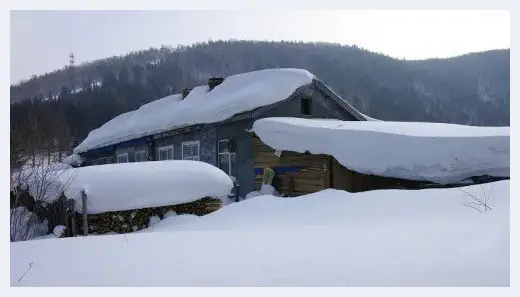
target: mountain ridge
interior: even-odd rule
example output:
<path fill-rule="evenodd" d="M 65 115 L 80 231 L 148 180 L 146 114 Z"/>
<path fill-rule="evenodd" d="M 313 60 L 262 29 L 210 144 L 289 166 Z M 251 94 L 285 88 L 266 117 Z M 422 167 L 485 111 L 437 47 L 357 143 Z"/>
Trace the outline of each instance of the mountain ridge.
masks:
<path fill-rule="evenodd" d="M 399 60 L 383 54 L 371 52 L 362 48 L 331 43 L 278 42 L 229 40 L 204 42 L 186 46 L 151 48 L 115 57 L 104 58 L 73 67 L 66 67 L 31 79 L 11 87 L 11 113 L 16 112 L 15 121 L 19 121 L 35 99 L 61 109 L 73 136 L 80 139 L 91 131 L 117 115 L 137 108 L 141 105 L 174 93 L 181 93 L 182 89 L 204 84 L 212 77 L 225 77 L 235 74 L 269 68 L 301 68 L 309 71 L 362 112 L 372 117 L 384 120 L 441 122 L 487 126 L 509 126 L 510 49 L 493 50 L 440 59 L 414 60 Z"/>

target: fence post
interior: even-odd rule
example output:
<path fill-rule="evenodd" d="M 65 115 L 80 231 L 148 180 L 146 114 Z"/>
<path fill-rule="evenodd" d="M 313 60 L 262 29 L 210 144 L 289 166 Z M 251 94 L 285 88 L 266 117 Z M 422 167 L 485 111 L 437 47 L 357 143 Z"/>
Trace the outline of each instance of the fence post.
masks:
<path fill-rule="evenodd" d="M 83 191 L 81 192 L 82 196 L 82 207 L 83 225 L 83 231 L 85 236 L 89 235 L 88 234 L 88 228 L 87 209 L 87 203 L 86 205 L 87 200 L 87 196 L 85 192 Z"/>
<path fill-rule="evenodd" d="M 63 192 L 60 195 L 58 203 L 58 212 L 60 217 L 59 219 L 60 225 L 62 225 L 66 227 L 64 237 L 70 237 L 70 227 L 68 223 L 68 218 L 67 201 L 66 197 Z"/>
<path fill-rule="evenodd" d="M 75 205 L 75 200 L 71 200 L 73 199 L 69 200 L 69 216 L 71 223 L 71 235 L 72 237 L 76 237 L 76 224 Z"/>

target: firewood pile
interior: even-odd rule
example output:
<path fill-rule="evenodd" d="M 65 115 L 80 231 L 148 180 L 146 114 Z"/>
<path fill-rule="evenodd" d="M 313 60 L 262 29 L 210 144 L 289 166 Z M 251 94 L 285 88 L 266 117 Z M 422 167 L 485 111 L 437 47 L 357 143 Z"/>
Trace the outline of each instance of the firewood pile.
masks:
<path fill-rule="evenodd" d="M 214 212 L 222 207 L 222 202 L 218 199 L 208 198 L 204 198 L 193 202 L 169 206 L 122 211 L 110 212 L 88 215 L 89 233 L 103 234 L 108 232 L 125 233 L 134 232 L 148 227 L 150 217 L 155 216 L 163 219 L 165 214 L 170 211 L 174 211 L 178 214 L 189 214 L 201 216 Z M 76 212 L 76 222 L 80 230 L 82 227 L 82 215 Z"/>

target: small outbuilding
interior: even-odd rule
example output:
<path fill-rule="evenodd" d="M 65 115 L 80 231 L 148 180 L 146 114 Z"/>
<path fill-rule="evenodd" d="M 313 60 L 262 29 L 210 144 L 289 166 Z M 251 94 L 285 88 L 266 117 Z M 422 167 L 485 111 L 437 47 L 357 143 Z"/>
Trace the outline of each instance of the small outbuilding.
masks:
<path fill-rule="evenodd" d="M 426 123 L 407 123 L 372 121 L 359 122 L 322 119 L 278 118 L 267 118 L 256 121 L 253 126 L 254 152 L 255 190 L 262 186 L 262 178 L 265 168 L 270 168 L 276 173 L 272 184 L 279 192 L 289 196 L 298 196 L 330 188 L 358 192 L 382 189 L 419 189 L 437 187 L 451 187 L 499 180 L 509 178 L 509 127 L 474 127 L 448 124 Z"/>

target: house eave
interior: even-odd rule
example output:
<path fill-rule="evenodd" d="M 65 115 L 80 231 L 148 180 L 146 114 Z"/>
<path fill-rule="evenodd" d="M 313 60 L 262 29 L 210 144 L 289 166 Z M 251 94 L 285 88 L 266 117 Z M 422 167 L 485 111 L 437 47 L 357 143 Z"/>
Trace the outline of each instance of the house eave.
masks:
<path fill-rule="evenodd" d="M 313 81 L 313 85 L 322 92 L 348 112 L 358 120 L 361 121 L 367 121 L 368 119 L 365 115 L 360 112 L 355 108 L 347 101 L 337 94 L 325 84 L 319 80 L 318 79 L 314 79 Z"/>

